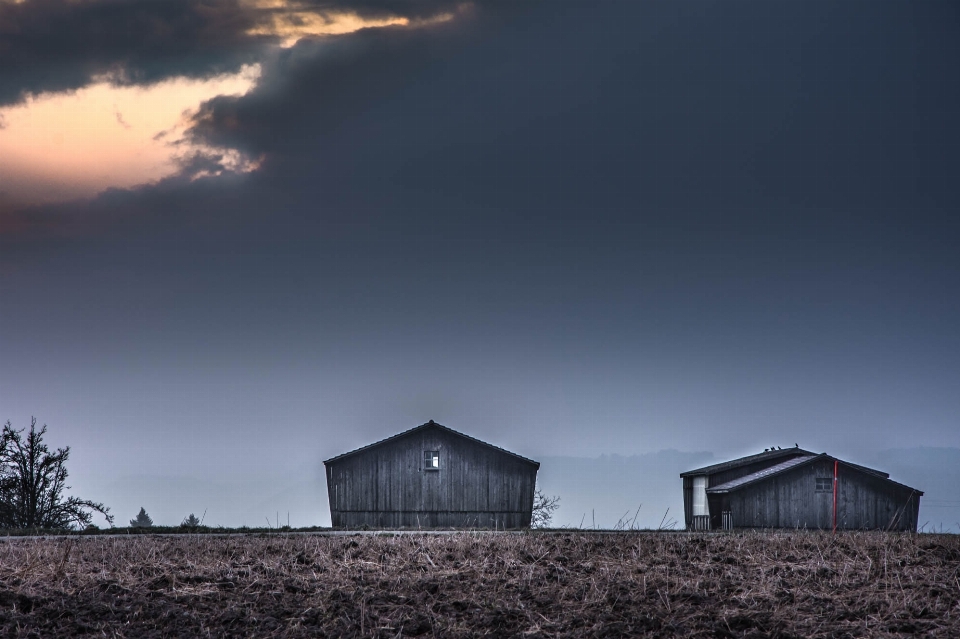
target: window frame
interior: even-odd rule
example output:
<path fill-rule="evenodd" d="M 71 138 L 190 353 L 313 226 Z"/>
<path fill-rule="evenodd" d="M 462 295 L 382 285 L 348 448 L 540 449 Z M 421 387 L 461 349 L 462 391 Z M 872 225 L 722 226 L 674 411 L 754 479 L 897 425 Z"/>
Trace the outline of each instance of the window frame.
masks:
<path fill-rule="evenodd" d="M 815 477 L 815 492 L 822 493 L 829 493 L 833 491 L 833 481 L 834 481 L 832 477 Z"/>
<path fill-rule="evenodd" d="M 423 463 L 423 469 L 426 471 L 440 471 L 440 450 L 424 450 Z"/>

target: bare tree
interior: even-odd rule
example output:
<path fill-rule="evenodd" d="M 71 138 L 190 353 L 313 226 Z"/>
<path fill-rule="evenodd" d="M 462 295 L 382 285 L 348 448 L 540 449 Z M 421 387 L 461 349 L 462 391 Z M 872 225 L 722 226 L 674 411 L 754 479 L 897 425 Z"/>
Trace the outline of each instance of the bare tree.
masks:
<path fill-rule="evenodd" d="M 52 453 L 43 441 L 47 426 L 36 430 L 36 418 L 31 418 L 31 425 L 28 433 L 13 429 L 10 421 L 6 422 L 0 434 L 0 527 L 11 528 L 38 528 L 61 529 L 83 527 L 91 523 L 92 511 L 101 513 L 112 526 L 113 520 L 108 508 L 101 503 L 62 495 L 71 488 L 65 484 L 68 474 L 65 464 L 69 457 L 70 447 L 61 448 Z"/>
<path fill-rule="evenodd" d="M 544 528 L 548 527 L 552 520 L 553 512 L 559 508 L 560 496 L 547 496 L 538 486 L 535 491 L 534 501 L 531 522 L 531 528 Z"/>
<path fill-rule="evenodd" d="M 139 527 L 144 528 L 153 526 L 153 520 L 147 513 L 144 507 L 141 507 L 140 511 L 135 519 L 131 519 L 129 523 L 130 527 Z"/>

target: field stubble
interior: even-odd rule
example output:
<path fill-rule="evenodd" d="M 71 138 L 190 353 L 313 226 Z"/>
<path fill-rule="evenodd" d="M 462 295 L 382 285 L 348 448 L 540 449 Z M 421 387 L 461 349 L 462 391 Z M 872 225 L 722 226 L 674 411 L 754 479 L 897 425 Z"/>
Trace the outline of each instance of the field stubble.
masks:
<path fill-rule="evenodd" d="M 122 637 L 181 636 L 419 636 L 462 637 L 483 635 L 541 637 L 567 636 L 824 637 L 960 636 L 960 536 L 790 532 L 721 534 L 649 533 L 596 534 L 578 531 L 560 534 L 322 537 L 309 536 L 167 537 L 9 538 L 0 544 L 0 635 L 32 637 L 92 635 Z"/>

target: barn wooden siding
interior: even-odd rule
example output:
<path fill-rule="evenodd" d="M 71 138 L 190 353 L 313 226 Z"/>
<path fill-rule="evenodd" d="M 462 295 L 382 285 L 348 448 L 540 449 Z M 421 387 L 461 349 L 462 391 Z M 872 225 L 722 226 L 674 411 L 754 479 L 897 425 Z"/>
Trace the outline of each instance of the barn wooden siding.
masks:
<path fill-rule="evenodd" d="M 767 452 L 682 473 L 685 521 L 689 530 L 744 528 L 790 528 L 831 529 L 833 525 L 833 474 L 835 462 L 839 464 L 837 488 L 837 529 L 916 531 L 921 492 L 891 480 L 886 473 L 839 460 L 826 454 L 817 454 L 797 448 Z M 698 476 L 706 478 L 709 516 L 697 517 L 694 512 L 695 480 Z M 818 478 L 824 486 L 818 489 Z"/>
<path fill-rule="evenodd" d="M 685 524 L 687 529 L 692 529 L 693 523 L 693 480 L 692 476 L 681 476 L 682 482 Z"/>
<path fill-rule="evenodd" d="M 716 502 L 717 512 L 730 511 L 735 527 L 831 529 L 833 525 L 833 490 L 819 492 L 815 490 L 816 478 L 833 478 L 833 459 L 822 459 L 726 495 L 711 495 L 711 516 Z M 837 496 L 837 528 L 848 530 L 874 529 L 906 531 L 915 531 L 918 523 L 919 496 L 916 491 L 841 463 L 838 475 Z"/>
<path fill-rule="evenodd" d="M 811 452 L 797 448 L 774 451 L 759 454 L 746 458 L 712 465 L 699 470 L 681 474 L 683 491 L 685 523 L 688 529 L 692 529 L 694 525 L 693 518 L 693 489 L 694 475 L 708 475 L 707 489 L 770 467 L 778 463 L 794 458 L 804 456 L 813 456 Z M 714 516 L 714 504 L 708 500 L 711 516 Z M 720 512 L 716 511 L 717 522 L 720 522 Z M 711 526 L 715 529 L 718 524 Z"/>
<path fill-rule="evenodd" d="M 530 526 L 538 463 L 520 457 L 459 434 L 445 427 L 425 425 L 380 444 L 326 462 L 328 493 L 333 526 L 351 528 L 367 526 L 377 528 L 403 528 L 468 527 L 517 529 Z M 440 469 L 424 470 L 424 451 L 440 451 Z"/>

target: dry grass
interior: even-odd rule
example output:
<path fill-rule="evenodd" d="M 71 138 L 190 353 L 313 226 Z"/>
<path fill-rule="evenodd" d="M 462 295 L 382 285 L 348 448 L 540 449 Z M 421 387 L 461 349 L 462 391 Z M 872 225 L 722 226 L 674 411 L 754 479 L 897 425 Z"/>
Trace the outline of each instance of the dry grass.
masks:
<path fill-rule="evenodd" d="M 88 635 L 115 637 L 186 636 L 476 636 L 823 637 L 960 636 L 960 536 L 868 533 L 680 534 L 596 534 L 575 532 L 561 534 L 344 537 L 289 536 L 8 539 L 0 544 L 0 635 L 38 637 Z"/>

